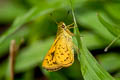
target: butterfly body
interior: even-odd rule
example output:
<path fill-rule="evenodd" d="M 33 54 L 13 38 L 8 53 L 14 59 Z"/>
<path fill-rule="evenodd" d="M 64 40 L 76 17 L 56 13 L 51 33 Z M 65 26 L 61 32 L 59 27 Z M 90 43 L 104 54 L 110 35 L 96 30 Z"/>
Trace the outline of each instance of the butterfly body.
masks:
<path fill-rule="evenodd" d="M 50 49 L 45 57 L 43 61 L 43 65 L 42 63 L 43 68 L 47 69 L 49 71 L 56 71 L 64 67 L 68 67 L 71 66 L 74 61 L 74 51 L 73 46 L 72 37 L 71 33 L 67 27 L 63 22 L 59 22 L 61 23 L 58 23 L 58 29 L 56 38 Z"/>

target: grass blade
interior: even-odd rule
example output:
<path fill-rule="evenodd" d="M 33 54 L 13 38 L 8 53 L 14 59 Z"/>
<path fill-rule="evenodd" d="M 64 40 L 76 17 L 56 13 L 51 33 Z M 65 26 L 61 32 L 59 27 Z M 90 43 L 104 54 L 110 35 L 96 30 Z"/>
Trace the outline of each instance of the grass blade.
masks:
<path fill-rule="evenodd" d="M 97 15 L 99 20 L 101 23 L 102 25 L 103 23 L 104 27 L 106 27 L 108 31 L 112 33 L 113 35 L 118 37 L 120 34 L 120 27 L 119 27 L 115 25 L 113 25 L 104 20 L 99 14 Z"/>
<path fill-rule="evenodd" d="M 72 9 L 72 13 L 75 25 L 76 29 L 75 27 L 74 30 L 76 36 L 75 37 L 77 41 L 78 45 L 78 47 L 80 50 L 80 52 L 78 54 L 78 60 L 80 61 L 81 67 L 81 71 L 83 76 L 85 80 L 114 80 L 114 78 L 107 72 L 102 68 L 91 54 L 84 44 L 83 45 L 82 38 L 80 38 L 80 33 L 77 27 L 76 21 L 74 13 L 74 10 L 72 5 L 72 1 L 70 0 L 71 7 Z"/>
<path fill-rule="evenodd" d="M 111 24 L 106 21 L 98 14 L 99 15 L 97 15 L 99 20 L 101 23 L 102 24 L 106 27 L 109 32 L 110 32 L 115 36 L 117 37 L 106 47 L 104 51 L 107 52 L 107 51 L 111 45 L 117 41 L 120 37 L 120 28 L 118 26 L 114 25 Z"/>
<path fill-rule="evenodd" d="M 54 6 L 58 5 L 56 6 L 59 6 L 55 8 L 57 8 L 61 6 L 62 6 L 61 2 L 59 1 L 55 3 L 51 5 L 51 4 L 46 3 L 43 5 L 48 5 L 46 7 L 40 8 L 43 6 L 36 6 L 31 9 L 29 10 L 31 11 L 29 11 L 25 14 L 21 16 L 18 16 L 10 27 L 9 30 L 4 33 L 0 38 L 0 46 L 4 40 L 5 41 L 9 36 L 10 36 L 24 24 L 29 22 L 36 18 L 48 13 L 55 9 Z"/>
<path fill-rule="evenodd" d="M 98 55 L 97 58 L 101 64 L 107 71 L 112 72 L 119 70 L 120 68 L 120 54 L 118 53 L 113 52 L 111 53 L 107 53 Z M 113 65 L 114 65 L 114 66 L 113 67 Z M 108 68 L 108 66 L 109 66 L 109 67 Z M 118 72 L 119 72 L 120 71 L 118 71 Z"/>

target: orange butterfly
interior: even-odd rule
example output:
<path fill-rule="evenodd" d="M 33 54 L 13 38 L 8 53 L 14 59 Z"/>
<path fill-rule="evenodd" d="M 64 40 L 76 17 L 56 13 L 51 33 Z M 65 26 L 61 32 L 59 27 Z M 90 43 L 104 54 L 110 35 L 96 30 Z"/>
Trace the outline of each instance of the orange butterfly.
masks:
<path fill-rule="evenodd" d="M 59 23 L 58 24 L 58 29 L 56 38 L 50 49 L 45 57 L 43 61 L 42 67 L 48 70 L 49 71 L 56 71 L 64 67 L 68 67 L 72 65 L 74 61 L 74 52 L 72 38 L 73 33 L 71 33 L 69 29 L 73 24 L 71 24 L 67 26 L 63 23 L 65 22 L 61 22 Z"/>

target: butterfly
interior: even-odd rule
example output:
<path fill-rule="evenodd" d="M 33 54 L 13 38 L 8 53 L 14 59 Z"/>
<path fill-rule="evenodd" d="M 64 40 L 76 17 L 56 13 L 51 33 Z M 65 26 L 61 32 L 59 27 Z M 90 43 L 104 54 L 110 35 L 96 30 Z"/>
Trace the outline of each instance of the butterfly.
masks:
<path fill-rule="evenodd" d="M 44 68 L 49 71 L 56 71 L 64 67 L 68 67 L 72 65 L 74 61 L 74 52 L 72 38 L 73 34 L 74 33 L 70 32 L 69 28 L 70 30 L 70 26 L 74 25 L 72 24 L 71 24 L 67 26 L 66 26 L 64 22 L 59 22 L 58 24 L 57 22 L 58 28 L 57 34 L 56 36 L 56 40 L 55 38 L 54 42 L 46 55 L 43 61 L 42 66 Z"/>

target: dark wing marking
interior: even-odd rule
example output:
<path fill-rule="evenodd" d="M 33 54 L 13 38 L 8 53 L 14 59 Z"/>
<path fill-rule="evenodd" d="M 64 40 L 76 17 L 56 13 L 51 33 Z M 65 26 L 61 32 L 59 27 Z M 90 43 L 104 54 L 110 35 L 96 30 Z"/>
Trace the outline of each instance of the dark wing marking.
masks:
<path fill-rule="evenodd" d="M 60 38 L 57 38 L 52 45 L 50 49 L 44 59 L 43 64 L 42 63 L 43 68 L 47 69 L 49 71 L 55 71 L 61 69 L 63 67 L 61 65 L 57 63 L 55 57 L 54 58 L 55 52 L 55 48 L 56 44 L 59 39 Z"/>
<path fill-rule="evenodd" d="M 72 40 L 71 36 L 69 37 L 70 36 L 67 37 L 63 36 L 61 37 L 65 37 L 60 39 L 62 40 L 58 41 L 58 44 L 57 42 L 55 52 L 55 56 L 57 63 L 58 63 L 62 65 L 62 67 L 67 67 L 71 65 L 72 65 L 72 64 L 74 61 L 74 52 L 72 46 L 73 48 L 72 44 Z M 69 40 L 69 41 L 68 42 L 68 40 Z"/>

